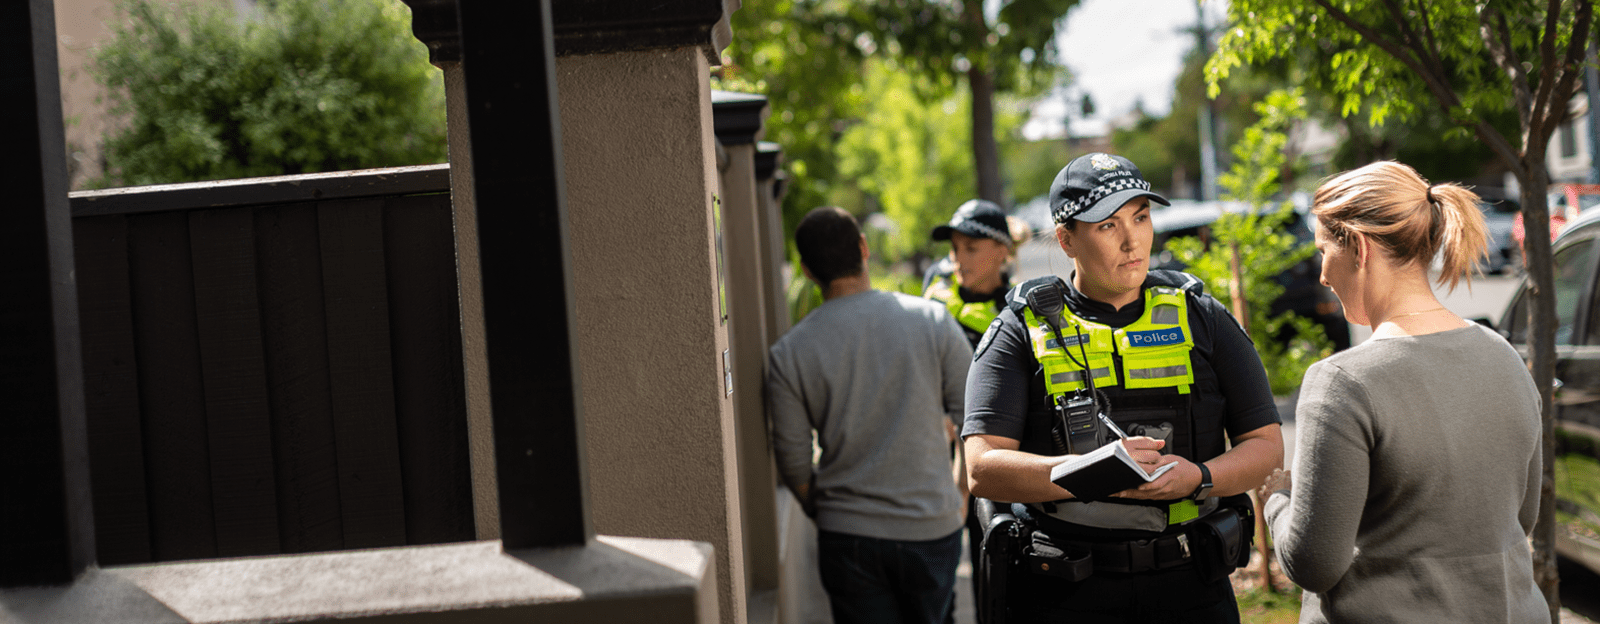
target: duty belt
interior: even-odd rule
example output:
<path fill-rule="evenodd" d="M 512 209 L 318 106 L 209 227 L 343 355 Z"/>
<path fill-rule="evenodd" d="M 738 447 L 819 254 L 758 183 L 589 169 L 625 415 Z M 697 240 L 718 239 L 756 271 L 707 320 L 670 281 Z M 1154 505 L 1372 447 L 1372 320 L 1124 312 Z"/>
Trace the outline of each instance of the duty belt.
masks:
<path fill-rule="evenodd" d="M 1137 573 L 1175 568 L 1192 562 L 1187 535 L 1180 533 L 1161 537 L 1123 542 L 1098 543 L 1068 542 L 1073 549 L 1086 549 L 1093 553 L 1093 567 L 1096 572 Z"/>

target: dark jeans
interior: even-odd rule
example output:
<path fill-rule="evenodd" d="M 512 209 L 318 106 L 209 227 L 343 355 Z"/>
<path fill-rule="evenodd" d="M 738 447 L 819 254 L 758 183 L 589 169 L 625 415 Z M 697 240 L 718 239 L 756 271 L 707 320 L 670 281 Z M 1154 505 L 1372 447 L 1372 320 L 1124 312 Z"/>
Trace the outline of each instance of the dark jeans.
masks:
<path fill-rule="evenodd" d="M 927 541 L 902 541 L 873 538 L 820 530 L 817 538 L 821 581 L 828 594 L 835 624 L 888 624 L 897 623 L 944 624 L 952 619 L 955 599 L 954 588 L 961 547 L 961 530 L 946 537 Z"/>

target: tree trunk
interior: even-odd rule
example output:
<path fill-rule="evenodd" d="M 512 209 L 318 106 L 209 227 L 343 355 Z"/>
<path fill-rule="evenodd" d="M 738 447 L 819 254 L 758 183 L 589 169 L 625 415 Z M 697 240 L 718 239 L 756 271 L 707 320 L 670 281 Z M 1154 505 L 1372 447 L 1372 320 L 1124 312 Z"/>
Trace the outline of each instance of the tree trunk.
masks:
<path fill-rule="evenodd" d="M 967 72 L 971 97 L 972 130 L 971 135 L 975 169 L 976 192 L 978 197 L 1003 206 L 1003 185 L 1000 177 L 998 151 L 995 134 L 994 107 L 995 86 L 988 64 L 984 61 L 989 29 L 982 12 L 983 3 L 976 0 L 968 0 L 964 6 L 962 16 L 971 25 L 972 47 L 968 59 L 971 64 Z"/>
<path fill-rule="evenodd" d="M 1559 623 L 1559 582 L 1555 550 L 1555 497 L 1553 472 L 1554 450 L 1554 409 L 1552 389 L 1555 367 L 1554 330 L 1557 323 L 1554 307 L 1553 274 L 1551 242 L 1548 234 L 1549 212 L 1546 195 L 1548 184 L 1543 142 L 1532 142 L 1524 151 L 1524 170 L 1528 173 L 1519 179 L 1526 235 L 1524 244 L 1529 278 L 1533 289 L 1530 305 L 1529 333 L 1531 353 L 1530 372 L 1541 396 L 1542 452 L 1543 471 L 1538 518 L 1532 534 L 1534 576 L 1548 603 L 1552 622 Z"/>
<path fill-rule="evenodd" d="M 975 62 L 968 72 L 969 84 L 972 96 L 972 141 L 978 197 L 1002 205 L 1003 186 L 1000 176 L 994 117 L 994 84 L 987 68 Z"/>
<path fill-rule="evenodd" d="M 1252 493 L 1251 497 L 1254 508 L 1255 537 L 1253 545 L 1261 557 L 1261 567 L 1260 571 L 1262 587 L 1267 593 L 1277 593 L 1272 578 L 1270 565 L 1272 553 L 1268 546 L 1267 529 L 1264 518 L 1264 502 Z M 1239 324 L 1248 330 L 1250 321 L 1244 293 L 1244 274 L 1242 269 L 1239 245 L 1237 241 L 1229 242 L 1231 280 L 1229 284 L 1229 295 L 1232 305 L 1232 311 Z"/>

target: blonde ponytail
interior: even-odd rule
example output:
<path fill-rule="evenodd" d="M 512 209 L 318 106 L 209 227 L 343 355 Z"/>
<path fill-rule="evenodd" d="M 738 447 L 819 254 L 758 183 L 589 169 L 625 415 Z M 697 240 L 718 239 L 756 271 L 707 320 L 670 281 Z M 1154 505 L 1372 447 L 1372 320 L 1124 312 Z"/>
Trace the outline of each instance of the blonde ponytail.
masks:
<path fill-rule="evenodd" d="M 1447 285 L 1452 291 L 1464 277 L 1470 283 L 1472 273 L 1479 261 L 1487 257 L 1488 250 L 1487 239 L 1488 235 L 1484 217 L 1478 208 L 1479 198 L 1475 193 L 1455 184 L 1440 184 L 1430 188 L 1428 194 L 1433 200 L 1442 222 L 1442 239 L 1438 248 L 1443 260 L 1442 269 L 1437 280 L 1438 285 Z"/>
<path fill-rule="evenodd" d="M 1437 253 L 1443 252 L 1443 267 L 1436 283 L 1453 289 L 1463 277 L 1469 281 L 1477 261 L 1487 255 L 1487 231 L 1483 216 L 1477 208 L 1478 195 L 1456 184 L 1429 185 L 1413 168 L 1397 162 L 1383 160 L 1340 175 L 1322 185 L 1314 195 L 1312 213 L 1340 245 L 1346 244 L 1352 234 L 1360 234 L 1373 240 L 1400 264 L 1429 263 Z"/>

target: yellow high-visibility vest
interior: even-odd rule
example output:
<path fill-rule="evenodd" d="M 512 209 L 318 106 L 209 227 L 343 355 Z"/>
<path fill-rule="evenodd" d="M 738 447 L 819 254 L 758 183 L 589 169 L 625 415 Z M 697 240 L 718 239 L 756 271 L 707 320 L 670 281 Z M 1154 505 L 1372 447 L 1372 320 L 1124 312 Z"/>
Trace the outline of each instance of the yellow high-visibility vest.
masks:
<path fill-rule="evenodd" d="M 1029 308 L 1024 308 L 1024 320 L 1029 331 L 1034 354 L 1044 370 L 1047 391 L 1052 398 L 1084 388 L 1084 364 L 1091 370 L 1096 387 L 1122 386 L 1131 389 L 1175 387 L 1182 394 L 1188 394 L 1195 378 L 1189 355 L 1195 345 L 1188 326 L 1188 307 L 1182 290 L 1164 286 L 1153 286 L 1145 290 L 1145 309 L 1140 318 L 1125 327 L 1114 328 L 1080 318 L 1068 308 L 1064 310 L 1060 344 L 1047 323 Z M 1116 370 L 1114 355 L 1121 358 L 1120 370 Z"/>
<path fill-rule="evenodd" d="M 963 326 L 980 335 L 984 333 L 998 315 L 997 306 L 994 301 L 966 302 L 960 297 L 959 276 L 953 273 L 945 278 L 936 278 L 929 286 L 923 297 L 945 304 L 951 315 Z"/>
<path fill-rule="evenodd" d="M 1080 318 L 1068 307 L 1063 310 L 1060 337 L 1029 307 L 1023 306 L 1023 319 L 1028 329 L 1034 355 L 1042 367 L 1050 400 L 1084 389 L 1085 365 L 1091 372 L 1096 389 L 1121 385 L 1126 390 L 1176 388 L 1179 394 L 1188 394 L 1195 380 L 1190 355 L 1195 343 L 1189 329 L 1187 300 L 1182 290 L 1165 286 L 1152 286 L 1145 290 L 1145 309 L 1139 319 L 1120 329 Z M 1104 528 L 1135 528 L 1158 531 L 1163 525 L 1184 524 L 1216 509 L 1214 497 L 1201 506 L 1190 500 L 1170 501 L 1164 508 L 1130 504 L 1122 501 L 1092 502 L 1076 501 L 1046 513 L 1069 522 Z"/>

